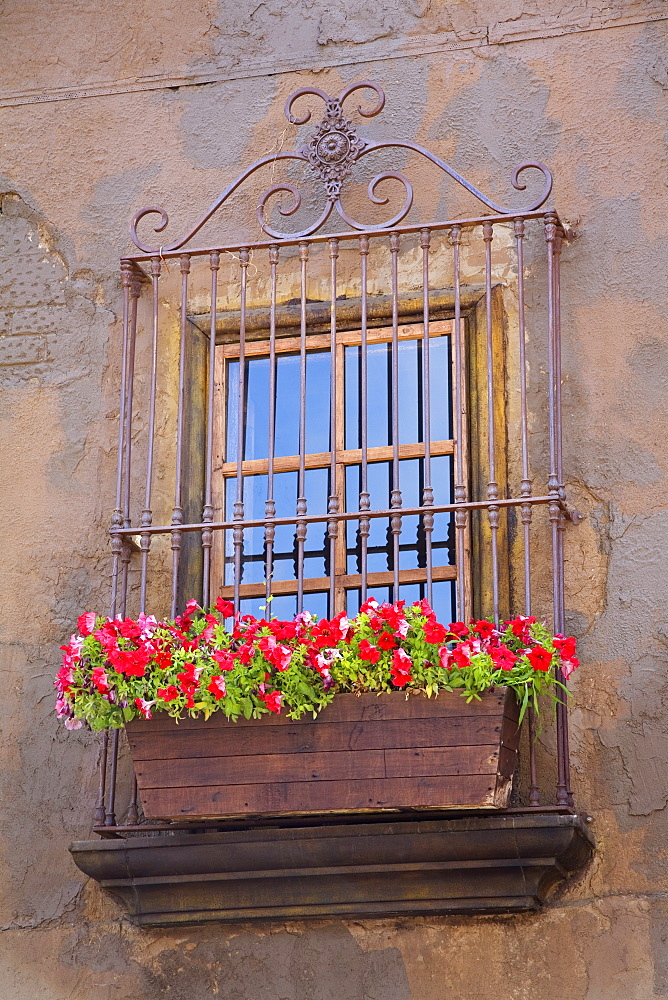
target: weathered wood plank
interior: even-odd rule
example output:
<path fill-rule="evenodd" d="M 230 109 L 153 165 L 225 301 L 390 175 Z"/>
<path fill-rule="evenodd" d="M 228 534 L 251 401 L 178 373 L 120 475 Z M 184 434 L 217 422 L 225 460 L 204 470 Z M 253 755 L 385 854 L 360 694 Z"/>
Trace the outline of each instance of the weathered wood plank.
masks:
<path fill-rule="evenodd" d="M 141 795 L 147 818 L 196 816 L 200 818 L 267 813 L 285 813 L 351 811 L 390 808 L 449 808 L 494 805 L 495 779 L 489 775 L 455 775 L 445 777 L 399 778 L 379 780 L 297 782 L 275 782 L 263 784 L 182 788 L 146 789 Z"/>
<path fill-rule="evenodd" d="M 166 760 L 137 761 L 135 769 L 140 789 L 151 787 L 187 787 L 191 786 L 266 783 L 269 779 L 279 781 L 300 781 L 364 779 L 382 778 L 386 776 L 384 750 L 370 750 L 369 751 L 265 755 L 201 757 L 194 761 L 190 758 Z"/>
<path fill-rule="evenodd" d="M 497 743 L 488 745 L 385 750 L 386 778 L 462 775 L 496 775 L 499 761 L 499 748 Z"/>
<path fill-rule="evenodd" d="M 498 744 L 471 747 L 444 747 L 429 749 L 382 750 L 301 754 L 203 757 L 194 761 L 190 758 L 158 761 L 138 761 L 135 769 L 140 789 L 168 787 L 187 787 L 211 785 L 266 783 L 268 776 L 277 781 L 337 780 L 470 774 L 496 774 L 499 760 Z"/>
<path fill-rule="evenodd" d="M 442 746 L 473 746 L 499 742 L 501 734 L 501 720 L 494 716 L 466 718 L 397 720 L 375 720 L 352 723 L 299 722 L 281 726 L 249 727 L 229 727 L 213 730 L 181 729 L 175 726 L 173 731 L 151 732 L 148 728 L 144 730 L 141 723 L 127 732 L 134 760 L 158 760 L 172 758 L 259 754 L 306 753 L 333 751 L 412 748 Z"/>
<path fill-rule="evenodd" d="M 513 704 L 517 704 L 513 695 L 507 696 L 505 688 L 498 688 L 483 695 L 481 700 L 469 703 L 458 693 L 452 695 L 446 692 L 435 698 L 428 698 L 422 695 L 408 695 L 399 691 L 381 694 L 367 693 L 361 695 L 339 694 L 318 716 L 318 723 L 365 721 L 377 720 L 460 717 L 467 718 L 503 714 L 507 698 L 510 698 L 509 718 L 517 719 L 517 712 L 513 715 Z M 313 723 L 312 717 L 304 716 L 297 723 L 284 715 L 267 714 L 258 719 L 247 720 L 242 717 L 232 724 L 220 711 L 205 722 L 201 719 L 183 718 L 177 725 L 172 718 L 163 713 L 158 713 L 150 720 L 138 720 L 128 725 L 132 732 L 153 732 L 189 729 L 203 729 L 222 728 L 291 726 Z"/>

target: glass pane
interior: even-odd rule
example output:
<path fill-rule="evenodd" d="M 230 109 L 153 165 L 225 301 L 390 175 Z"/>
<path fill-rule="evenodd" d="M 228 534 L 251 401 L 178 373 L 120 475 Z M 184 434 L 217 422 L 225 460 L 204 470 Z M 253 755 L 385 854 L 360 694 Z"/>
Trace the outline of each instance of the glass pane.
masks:
<path fill-rule="evenodd" d="M 268 457 L 269 386 L 270 370 L 269 357 L 248 358 L 246 362 L 244 460 L 261 459 Z M 290 456 L 299 454 L 299 424 L 300 358 L 298 354 L 282 354 L 277 356 L 275 456 Z M 328 351 L 311 351 L 307 353 L 306 378 L 306 453 L 326 452 L 329 448 L 329 398 L 330 356 Z M 239 360 L 230 360 L 228 364 L 227 395 L 227 429 L 226 462 L 236 461 L 237 445 L 239 370 Z"/>
<path fill-rule="evenodd" d="M 423 414 L 423 341 L 415 339 L 399 342 L 398 394 L 399 398 L 399 443 L 416 443 L 424 441 Z M 391 343 L 370 344 L 367 349 L 368 381 L 368 447 L 391 445 Z M 444 335 L 430 338 L 430 388 L 431 440 L 450 440 L 451 430 L 450 338 Z M 361 447 L 360 410 L 361 374 L 361 347 L 345 347 L 345 448 L 350 449 Z"/>
<path fill-rule="evenodd" d="M 413 515 L 403 517 L 400 539 L 400 569 L 426 568 L 426 554 L 425 537 L 422 528 L 422 518 Z M 388 520 L 373 517 L 370 521 L 367 571 L 371 573 L 392 570 L 392 537 Z M 455 563 L 453 517 L 450 512 L 434 515 L 434 530 L 432 534 L 432 565 L 446 565 Z M 424 484 L 424 459 L 406 459 L 399 462 L 399 472 L 403 506 L 420 506 Z M 371 509 L 388 509 L 390 500 L 391 462 L 368 464 L 368 483 Z M 435 503 L 450 503 L 452 495 L 452 456 L 436 456 L 431 462 Z M 346 523 L 347 573 L 361 573 L 361 548 L 357 520 Z M 346 510 L 358 510 L 361 479 L 361 465 L 346 467 Z"/>
<path fill-rule="evenodd" d="M 263 583 L 266 579 L 264 527 L 245 528 L 242 552 L 242 583 Z M 275 529 L 273 564 L 273 580 L 292 580 L 297 578 L 297 550 L 294 525 L 277 525 Z M 326 543 L 326 522 L 309 525 L 304 553 L 304 577 L 321 577 L 328 574 L 329 547 Z M 298 494 L 298 471 L 275 473 L 274 478 L 274 495 L 277 517 L 294 516 Z M 326 513 L 329 490 L 329 468 L 323 469 L 305 470 L 305 493 L 308 513 Z M 245 520 L 264 518 L 267 485 L 267 475 L 250 475 L 243 479 L 244 511 Z M 225 585 L 233 585 L 234 563 L 233 532 L 229 530 L 225 532 Z M 232 520 L 237 480 L 229 477 L 226 481 L 226 519 Z"/>

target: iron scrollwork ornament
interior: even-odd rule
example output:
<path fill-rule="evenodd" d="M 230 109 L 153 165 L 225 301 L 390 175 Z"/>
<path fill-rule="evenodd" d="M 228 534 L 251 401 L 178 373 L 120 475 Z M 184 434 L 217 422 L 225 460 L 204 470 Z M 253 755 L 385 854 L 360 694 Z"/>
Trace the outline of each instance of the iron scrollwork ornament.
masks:
<path fill-rule="evenodd" d="M 137 236 L 137 226 L 144 217 L 155 213 L 161 218 L 154 231 L 159 234 L 168 226 L 169 218 L 163 208 L 151 206 L 136 213 L 130 227 L 132 240 L 141 251 L 152 256 L 175 252 L 186 245 L 244 181 L 261 168 L 271 164 L 273 169 L 279 160 L 296 160 L 307 163 L 324 186 L 327 198 L 323 211 L 315 222 L 300 231 L 286 232 L 273 228 L 265 215 L 265 209 L 270 200 L 281 193 L 291 196 L 288 204 L 278 203 L 277 208 L 282 217 L 293 216 L 302 204 L 301 194 L 293 184 L 286 182 L 274 184 L 263 193 L 257 204 L 257 219 L 262 230 L 272 239 L 300 239 L 310 236 L 322 227 L 334 210 L 354 231 L 377 232 L 396 226 L 406 218 L 413 204 L 413 189 L 408 179 L 401 173 L 389 171 L 377 174 L 367 184 L 368 199 L 375 205 L 386 205 L 390 199 L 376 194 L 379 185 L 387 181 L 397 181 L 404 188 L 404 200 L 400 209 L 380 225 L 370 225 L 351 217 L 340 202 L 343 185 L 355 165 L 371 152 L 391 148 L 405 149 L 427 159 L 468 191 L 492 213 L 513 217 L 536 211 L 547 201 L 552 189 L 552 177 L 548 167 L 537 161 L 523 163 L 514 171 L 511 181 L 516 190 L 523 191 L 527 186 L 518 179 L 525 170 L 535 169 L 543 175 L 544 183 L 540 196 L 528 205 L 511 208 L 502 206 L 491 200 L 444 161 L 428 150 L 414 143 L 402 140 L 367 142 L 359 136 L 354 125 L 344 114 L 344 102 L 357 90 L 371 90 L 377 99 L 369 108 L 359 104 L 355 110 L 362 118 L 371 118 L 382 112 L 386 97 L 379 86 L 367 80 L 349 85 L 334 99 L 317 87 L 300 88 L 289 97 L 285 105 L 285 115 L 292 125 L 305 125 L 312 118 L 309 110 L 301 118 L 293 115 L 293 106 L 301 97 L 314 96 L 322 100 L 325 106 L 324 116 L 305 145 L 294 151 L 282 151 L 264 156 L 243 172 L 225 189 L 200 220 L 182 239 L 156 248 L 148 246 Z"/>

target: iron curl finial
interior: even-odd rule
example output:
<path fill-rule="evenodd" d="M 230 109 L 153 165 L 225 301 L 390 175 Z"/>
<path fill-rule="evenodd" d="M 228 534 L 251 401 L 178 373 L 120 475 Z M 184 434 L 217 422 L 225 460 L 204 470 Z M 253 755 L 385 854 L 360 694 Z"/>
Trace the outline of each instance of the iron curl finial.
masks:
<path fill-rule="evenodd" d="M 322 214 L 313 224 L 300 232 L 288 233 L 273 229 L 265 218 L 264 210 L 267 203 L 272 196 L 280 192 L 289 193 L 292 197 L 291 201 L 287 206 L 277 205 L 280 214 L 285 217 L 290 216 L 297 212 L 301 205 L 301 196 L 298 190 L 292 185 L 286 182 L 274 185 L 265 191 L 257 205 L 257 217 L 259 224 L 263 231 L 273 238 L 279 239 L 307 237 L 316 231 L 327 219 L 331 213 L 333 206 L 329 200 Z"/>
<path fill-rule="evenodd" d="M 543 205 L 547 200 L 552 190 L 553 182 L 552 174 L 546 165 L 538 161 L 528 161 L 517 167 L 513 173 L 512 178 L 512 184 L 515 189 L 521 191 L 526 190 L 526 184 L 519 181 L 520 174 L 529 169 L 536 169 L 542 173 L 545 179 L 545 183 L 542 191 L 535 203 L 525 209 L 525 211 L 532 211 L 537 209 Z"/>
<path fill-rule="evenodd" d="M 356 109 L 362 117 L 369 118 L 376 116 L 383 110 L 385 103 L 385 94 L 381 87 L 370 81 L 361 81 L 350 85 L 341 92 L 337 99 L 338 104 L 342 106 L 347 97 L 356 91 L 362 89 L 372 89 L 376 94 L 378 99 L 375 105 L 369 110 L 364 110 L 359 104 Z"/>
<path fill-rule="evenodd" d="M 295 91 L 287 98 L 284 109 L 285 115 L 290 123 L 296 125 L 302 125 L 307 123 L 311 118 L 311 112 L 307 111 L 305 117 L 299 118 L 292 115 L 292 107 L 294 103 L 299 97 L 307 95 L 313 95 L 321 98 L 324 102 L 326 106 L 330 103 L 330 98 L 325 92 L 318 88 L 312 87 L 303 87 Z"/>
<path fill-rule="evenodd" d="M 148 215 L 153 214 L 161 215 L 161 224 L 154 227 L 154 233 L 161 233 L 167 226 L 169 221 L 169 217 L 166 211 L 160 207 L 150 206 L 142 209 L 136 213 L 131 220 L 130 231 L 133 241 L 137 247 L 145 253 L 150 253 L 155 249 L 143 243 L 137 236 L 137 226 L 142 219 Z"/>
<path fill-rule="evenodd" d="M 384 172 L 377 175 L 369 182 L 367 190 L 370 201 L 377 205 L 386 205 L 389 201 L 389 197 L 377 197 L 376 189 L 380 183 L 386 180 L 397 180 L 403 185 L 406 195 L 401 209 L 393 216 L 379 225 L 374 226 L 359 222 L 346 213 L 339 199 L 334 203 L 337 211 L 343 220 L 353 228 L 359 231 L 370 231 L 383 230 L 399 224 L 406 216 L 412 207 L 413 199 L 413 189 L 408 179 L 398 172 Z"/>

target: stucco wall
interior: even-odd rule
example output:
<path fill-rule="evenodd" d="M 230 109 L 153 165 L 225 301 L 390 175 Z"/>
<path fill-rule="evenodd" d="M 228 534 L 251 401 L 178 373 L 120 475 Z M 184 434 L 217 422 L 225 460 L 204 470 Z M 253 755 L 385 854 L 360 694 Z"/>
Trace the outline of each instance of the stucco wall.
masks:
<path fill-rule="evenodd" d="M 0 995 L 5 1000 L 131 1000 L 167 996 L 179 1000 L 446 1000 L 653 1000 L 668 996 L 668 767 L 668 613 L 664 555 L 668 548 L 668 330 L 666 326 L 666 9 L 662 2 L 561 3 L 424 0 L 325 4 L 320 0 L 243 6 L 226 1 L 112 3 L 6 5 L 0 91 L 2 264 L 0 271 L 2 645 L 0 755 L 2 773 Z M 513 166 L 533 157 L 547 161 L 556 176 L 556 205 L 580 236 L 564 254 L 565 467 L 572 498 L 587 517 L 567 538 L 569 622 L 581 639 L 583 667 L 574 684 L 573 753 L 576 804 L 592 816 L 599 849 L 592 868 L 539 915 L 501 919 L 431 919 L 137 931 L 94 883 L 85 883 L 66 852 L 70 840 L 87 835 L 95 782 L 94 740 L 59 730 L 52 712 L 52 677 L 58 646 L 83 608 L 107 607 L 109 559 L 105 533 L 112 504 L 120 294 L 117 259 L 128 248 L 127 221 L 136 209 L 152 202 L 169 206 L 174 232 L 183 231 L 242 166 L 271 149 L 285 128 L 282 101 L 296 87 L 314 83 L 330 93 L 362 77 L 380 82 L 389 97 L 382 125 L 431 147 L 494 197 L 504 195 Z"/>

